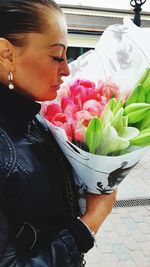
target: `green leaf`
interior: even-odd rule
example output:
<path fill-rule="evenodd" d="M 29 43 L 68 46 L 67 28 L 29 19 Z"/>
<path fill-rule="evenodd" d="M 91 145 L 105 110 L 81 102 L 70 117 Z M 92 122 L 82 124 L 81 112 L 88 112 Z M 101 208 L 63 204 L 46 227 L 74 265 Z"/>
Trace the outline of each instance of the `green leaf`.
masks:
<path fill-rule="evenodd" d="M 111 122 L 111 124 L 116 130 L 119 136 L 122 136 L 124 132 L 124 122 L 123 117 L 124 109 L 121 107 L 118 111 L 114 118 Z"/>
<path fill-rule="evenodd" d="M 109 125 L 109 121 L 110 122 L 114 119 L 114 115 L 110 108 L 109 104 L 107 104 L 101 116 L 101 122 L 102 120 L 103 129 L 108 123 Z"/>
<path fill-rule="evenodd" d="M 116 98 L 111 98 L 108 103 L 109 106 L 111 111 L 113 111 L 115 108 L 117 104 L 117 102 Z"/>
<path fill-rule="evenodd" d="M 145 93 L 143 89 L 143 85 L 141 85 L 139 89 L 138 98 L 137 97 L 137 102 L 145 102 Z"/>
<path fill-rule="evenodd" d="M 136 123 L 140 121 L 145 117 L 147 113 L 150 108 L 148 108 L 150 107 L 146 108 L 132 112 L 128 114 L 128 120 L 129 124 L 131 124 Z"/>
<path fill-rule="evenodd" d="M 126 108 L 129 104 L 136 103 L 137 102 L 140 89 L 141 85 L 140 83 L 140 85 L 138 84 L 134 90 L 133 88 L 133 90 L 129 96 L 126 101 L 125 106 Z"/>
<path fill-rule="evenodd" d="M 138 111 L 146 108 L 150 108 L 150 104 L 146 103 L 138 102 L 140 103 L 135 102 L 137 103 L 132 103 L 128 105 L 128 106 L 124 108 L 124 112 L 126 116 L 127 115 L 132 112 Z"/>
<path fill-rule="evenodd" d="M 143 83 L 143 90 L 145 95 L 149 92 L 150 88 L 150 67 L 147 72 L 147 74 L 146 78 L 143 82 L 142 85 Z"/>
<path fill-rule="evenodd" d="M 143 74 L 140 79 L 139 78 L 138 84 L 143 84 L 146 80 L 149 75 L 150 77 L 150 68 L 146 68 Z"/>
<path fill-rule="evenodd" d="M 102 124 L 100 119 L 96 117 L 94 117 L 90 122 L 87 128 L 86 133 L 86 143 L 88 147 L 90 153 L 94 153 L 95 155 L 98 146 L 101 144 L 103 133 Z"/>
<path fill-rule="evenodd" d="M 130 140 L 130 144 L 132 145 L 141 146 L 146 146 L 150 145 L 150 128 L 148 129 L 146 129 L 140 132 L 140 134 L 134 138 Z"/>
<path fill-rule="evenodd" d="M 123 104 L 122 99 L 120 99 L 113 111 L 114 117 L 116 115 L 119 110 L 119 109 L 123 107 Z"/>
<path fill-rule="evenodd" d="M 125 129 L 128 125 L 128 116 L 123 116 L 123 125 Z"/>
<path fill-rule="evenodd" d="M 143 74 L 133 89 L 131 94 L 128 98 L 125 104 L 125 106 L 126 106 L 132 103 L 140 102 L 145 101 L 145 97 L 149 89 L 149 82 L 150 82 L 148 77 L 150 76 L 150 68 L 146 68 Z"/>
<path fill-rule="evenodd" d="M 144 119 L 142 119 L 138 122 L 135 124 L 135 127 L 139 129 L 139 130 L 143 130 L 150 127 L 150 111 L 149 109 L 146 113 L 146 115 L 142 118 Z"/>
<path fill-rule="evenodd" d="M 146 95 L 145 97 L 145 101 L 146 103 L 150 103 L 150 85 L 149 87 L 149 91 Z"/>

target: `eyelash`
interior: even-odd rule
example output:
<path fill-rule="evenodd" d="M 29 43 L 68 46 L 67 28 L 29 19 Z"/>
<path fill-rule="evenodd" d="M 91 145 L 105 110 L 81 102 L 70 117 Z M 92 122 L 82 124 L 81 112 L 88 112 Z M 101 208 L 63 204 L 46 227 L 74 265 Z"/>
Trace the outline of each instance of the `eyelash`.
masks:
<path fill-rule="evenodd" d="M 64 60 L 64 58 L 60 57 L 54 57 L 52 58 L 58 62 L 63 62 Z"/>

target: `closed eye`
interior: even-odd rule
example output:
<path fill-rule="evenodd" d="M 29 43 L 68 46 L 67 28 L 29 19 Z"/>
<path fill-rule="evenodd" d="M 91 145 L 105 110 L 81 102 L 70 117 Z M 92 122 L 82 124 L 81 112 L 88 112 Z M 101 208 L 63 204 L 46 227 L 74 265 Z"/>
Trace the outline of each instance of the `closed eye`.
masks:
<path fill-rule="evenodd" d="M 60 57 L 54 57 L 52 58 L 58 62 L 63 62 L 64 60 L 64 58 Z"/>

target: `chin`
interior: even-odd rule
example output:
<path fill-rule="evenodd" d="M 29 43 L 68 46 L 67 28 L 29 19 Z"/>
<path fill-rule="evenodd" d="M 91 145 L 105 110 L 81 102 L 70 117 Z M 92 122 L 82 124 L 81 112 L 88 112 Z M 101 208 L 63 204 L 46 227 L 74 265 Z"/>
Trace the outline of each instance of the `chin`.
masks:
<path fill-rule="evenodd" d="M 43 101 L 50 101 L 55 100 L 57 96 L 57 92 L 52 93 L 54 94 L 49 94 L 45 97 L 43 97 Z"/>
<path fill-rule="evenodd" d="M 56 99 L 57 95 L 57 92 L 55 92 L 52 96 L 52 93 L 49 99 L 49 100 L 53 100 Z"/>
<path fill-rule="evenodd" d="M 54 100 L 57 96 L 57 90 L 52 90 L 52 88 L 48 89 L 50 90 L 44 92 L 40 95 L 39 96 L 37 100 L 38 101 L 50 101 Z"/>

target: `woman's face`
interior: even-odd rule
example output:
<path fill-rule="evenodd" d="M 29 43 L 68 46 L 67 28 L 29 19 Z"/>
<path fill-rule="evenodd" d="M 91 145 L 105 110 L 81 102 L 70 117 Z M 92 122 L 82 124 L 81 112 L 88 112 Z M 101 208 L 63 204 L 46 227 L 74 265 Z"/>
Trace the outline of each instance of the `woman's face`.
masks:
<path fill-rule="evenodd" d="M 39 33 L 32 33 L 28 34 L 28 41 L 27 45 L 23 48 L 19 48 L 15 47 L 15 69 L 13 73 L 14 75 L 14 81 L 16 88 L 32 98 L 32 99 L 40 101 L 50 100 L 54 99 L 57 95 L 57 91 L 59 87 L 62 82 L 62 76 L 66 76 L 69 75 L 69 71 L 66 59 L 67 39 L 67 28 L 64 16 L 56 12 L 56 15 L 55 12 L 52 19 L 50 13 L 49 26 L 43 34 Z"/>

